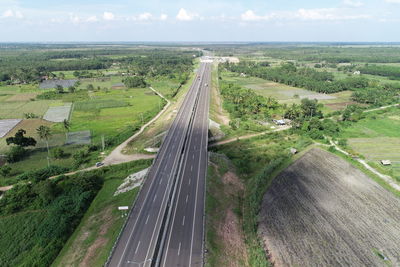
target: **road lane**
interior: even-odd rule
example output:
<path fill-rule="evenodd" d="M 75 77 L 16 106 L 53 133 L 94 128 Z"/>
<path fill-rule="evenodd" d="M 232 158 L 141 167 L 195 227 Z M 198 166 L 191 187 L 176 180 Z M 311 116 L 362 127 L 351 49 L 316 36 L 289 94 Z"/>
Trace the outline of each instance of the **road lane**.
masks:
<path fill-rule="evenodd" d="M 173 183 L 174 176 L 177 168 L 189 126 L 190 120 L 199 91 L 201 80 L 196 78 L 185 99 L 163 143 L 139 195 L 132 211 L 109 260 L 108 266 L 130 266 L 135 265 L 146 266 L 150 266 L 155 252 L 158 238 L 160 233 L 165 212 Z M 204 71 L 204 65 L 201 66 L 198 72 L 201 77 Z"/>

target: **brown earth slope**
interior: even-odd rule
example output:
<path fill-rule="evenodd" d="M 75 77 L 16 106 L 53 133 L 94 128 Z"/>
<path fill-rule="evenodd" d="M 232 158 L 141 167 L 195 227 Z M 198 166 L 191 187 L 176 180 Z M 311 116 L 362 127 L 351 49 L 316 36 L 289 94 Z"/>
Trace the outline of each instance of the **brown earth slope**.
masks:
<path fill-rule="evenodd" d="M 276 266 L 400 266 L 400 199 L 385 190 L 364 174 L 341 158 L 320 149 L 312 149 L 275 178 L 264 197 L 260 216 L 259 233 L 270 256 Z"/>

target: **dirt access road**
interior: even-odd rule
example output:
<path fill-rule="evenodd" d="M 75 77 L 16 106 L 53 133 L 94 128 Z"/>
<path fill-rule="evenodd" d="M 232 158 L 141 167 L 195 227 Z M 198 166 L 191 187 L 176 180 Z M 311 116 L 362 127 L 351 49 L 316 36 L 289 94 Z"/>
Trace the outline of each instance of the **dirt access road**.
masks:
<path fill-rule="evenodd" d="M 380 186 L 359 170 L 344 160 L 326 151 L 316 148 L 309 151 L 275 178 L 264 197 L 260 214 L 259 234 L 271 256 L 271 260 L 277 266 L 385 266 L 385 262 L 391 266 L 400 266 L 400 199 Z"/>

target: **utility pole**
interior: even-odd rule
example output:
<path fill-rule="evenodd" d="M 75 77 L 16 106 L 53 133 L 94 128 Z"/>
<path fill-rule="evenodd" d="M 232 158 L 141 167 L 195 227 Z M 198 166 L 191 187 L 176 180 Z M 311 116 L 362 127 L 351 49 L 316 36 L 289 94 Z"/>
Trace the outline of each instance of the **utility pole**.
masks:
<path fill-rule="evenodd" d="M 105 144 L 104 133 L 101 137 L 102 145 L 102 149 L 104 153 L 105 148 Z"/>

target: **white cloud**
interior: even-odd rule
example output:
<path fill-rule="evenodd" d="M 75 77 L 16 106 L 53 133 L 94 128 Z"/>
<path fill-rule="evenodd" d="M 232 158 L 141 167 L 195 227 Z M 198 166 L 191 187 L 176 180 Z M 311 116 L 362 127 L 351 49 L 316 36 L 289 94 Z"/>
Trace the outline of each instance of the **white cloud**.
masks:
<path fill-rule="evenodd" d="M 247 10 L 245 13 L 241 14 L 241 19 L 244 21 L 255 21 L 268 20 L 268 16 L 260 16 L 255 14 L 254 11 L 250 10 Z"/>
<path fill-rule="evenodd" d="M 169 15 L 163 14 L 160 15 L 160 20 L 164 21 L 167 20 L 168 16 Z"/>
<path fill-rule="evenodd" d="M 109 12 L 104 12 L 103 15 L 103 19 L 106 20 L 110 21 L 115 19 L 115 15 L 113 13 Z"/>
<path fill-rule="evenodd" d="M 153 17 L 154 16 L 150 13 L 146 12 L 141 14 L 140 14 L 136 17 L 135 18 L 136 20 L 141 21 L 147 21 L 152 19 Z"/>
<path fill-rule="evenodd" d="M 22 19 L 24 17 L 22 13 L 19 11 L 14 11 L 10 9 L 9 9 L 4 12 L 3 13 L 1 17 L 4 18 L 13 18 Z"/>
<path fill-rule="evenodd" d="M 354 0 L 344 0 L 343 3 L 345 5 L 351 7 L 360 7 L 364 5 L 364 3 L 360 1 Z"/>
<path fill-rule="evenodd" d="M 181 8 L 176 16 L 176 19 L 182 21 L 191 21 L 197 18 L 199 18 L 199 15 L 194 13 L 191 13 L 187 11 L 183 8 Z"/>
<path fill-rule="evenodd" d="M 71 13 L 70 16 L 70 21 L 74 24 L 79 24 L 81 21 L 80 17 L 76 15 Z"/>
<path fill-rule="evenodd" d="M 261 21 L 280 20 L 291 20 L 314 21 L 336 21 L 347 20 L 364 19 L 371 18 L 371 15 L 359 14 L 346 14 L 345 9 L 333 8 L 323 8 L 319 9 L 300 9 L 296 11 L 281 11 L 267 14 L 263 16 L 257 15 L 254 11 L 250 10 L 247 11 L 240 16 L 241 20 L 247 22 Z"/>
<path fill-rule="evenodd" d="M 297 17 L 302 20 L 349 20 L 362 19 L 366 19 L 371 17 L 370 15 L 360 14 L 347 14 L 349 15 L 344 14 L 342 9 L 332 8 L 323 8 L 321 9 L 299 9 L 296 13 L 296 17 Z"/>
<path fill-rule="evenodd" d="M 98 16 L 91 16 L 87 18 L 86 21 L 87 22 L 97 22 L 100 20 L 96 17 Z"/>

